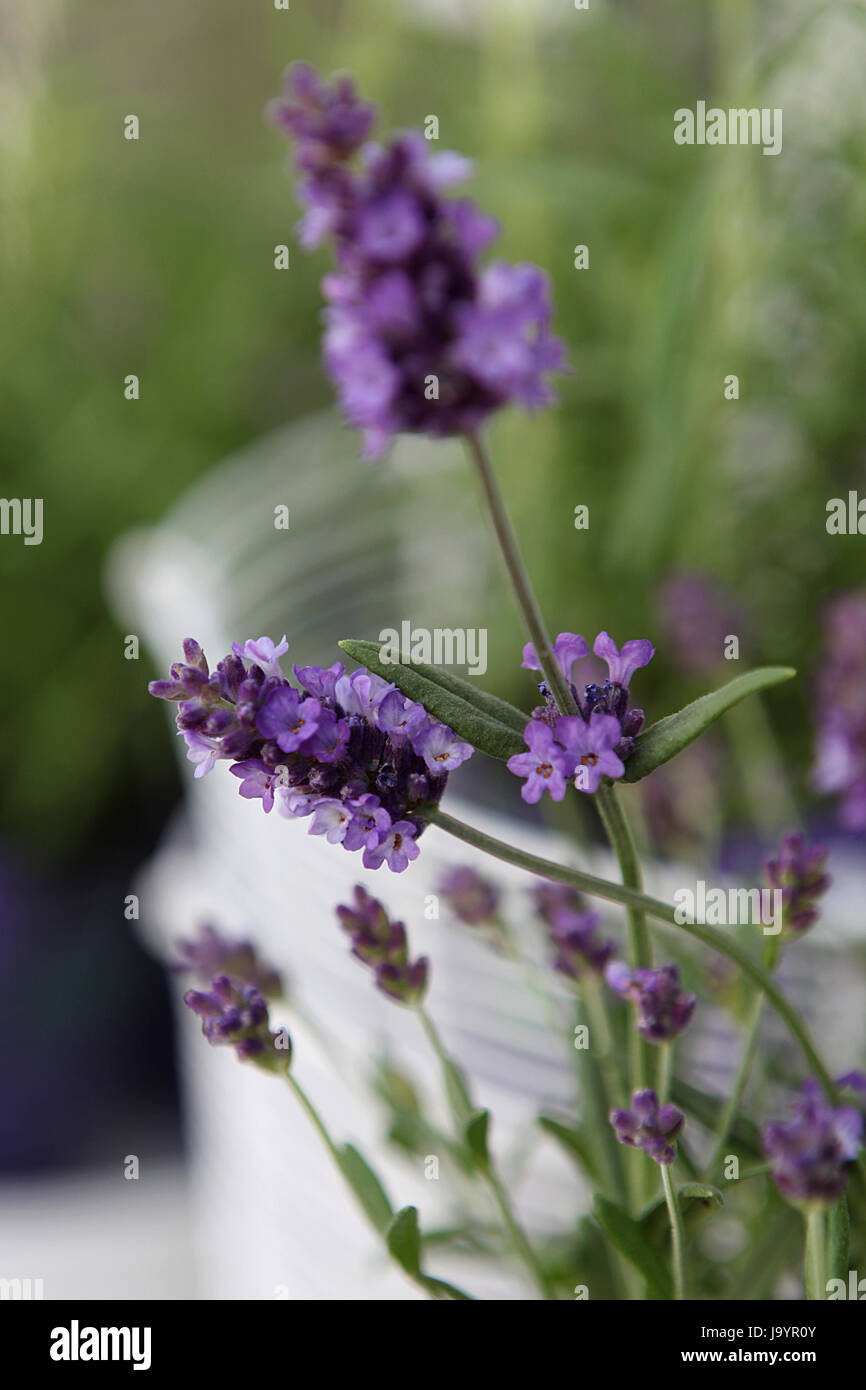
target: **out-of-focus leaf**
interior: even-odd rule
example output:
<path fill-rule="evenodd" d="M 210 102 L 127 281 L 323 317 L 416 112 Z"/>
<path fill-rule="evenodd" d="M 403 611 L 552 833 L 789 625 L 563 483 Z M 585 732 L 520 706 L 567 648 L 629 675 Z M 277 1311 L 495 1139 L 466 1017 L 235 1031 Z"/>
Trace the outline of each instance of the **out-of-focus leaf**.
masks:
<path fill-rule="evenodd" d="M 339 1165 L 345 1179 L 352 1188 L 372 1223 L 380 1231 L 387 1231 L 393 1215 L 392 1207 L 379 1179 L 368 1163 L 353 1145 L 347 1143 L 339 1151 Z"/>
<path fill-rule="evenodd" d="M 593 1212 L 600 1227 L 624 1257 L 641 1273 L 656 1296 L 662 1299 L 669 1299 L 673 1296 L 670 1272 L 656 1246 L 648 1237 L 642 1225 L 615 1203 L 597 1194 L 593 1201 Z"/>
<path fill-rule="evenodd" d="M 797 673 L 791 667 L 764 667 L 737 677 L 719 689 L 699 698 L 679 711 L 653 724 L 637 738 L 634 750 L 627 762 L 624 781 L 637 782 L 675 756 L 696 739 L 728 710 L 750 695 L 792 678 Z"/>

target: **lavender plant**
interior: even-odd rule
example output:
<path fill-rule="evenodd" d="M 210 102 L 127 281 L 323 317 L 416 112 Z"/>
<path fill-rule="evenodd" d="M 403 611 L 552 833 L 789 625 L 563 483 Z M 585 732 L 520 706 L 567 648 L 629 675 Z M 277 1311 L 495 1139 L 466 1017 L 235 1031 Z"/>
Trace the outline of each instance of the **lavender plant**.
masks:
<path fill-rule="evenodd" d="M 470 165 L 457 154 L 436 154 L 411 131 L 370 143 L 376 113 L 347 76 L 326 80 L 299 63 L 270 116 L 291 141 L 304 215 L 298 232 L 305 247 L 331 243 L 336 267 L 325 277 L 323 360 L 349 424 L 362 431 L 365 454 L 375 458 L 400 431 L 463 439 L 526 631 L 521 667 L 541 678 L 530 715 L 448 671 L 409 660 L 385 661 L 377 644 L 349 637 L 339 645 L 359 666 L 294 667 L 294 685 L 280 669 L 289 643 L 261 637 L 240 642 L 212 668 L 194 639 L 151 694 L 177 704 L 177 726 L 198 779 L 226 761 L 241 796 L 289 819 L 309 819 L 309 832 L 360 856 L 365 868 L 408 871 L 431 824 L 463 844 L 534 875 L 530 918 L 592 1044 L 580 1053 L 580 1098 L 575 1115 L 539 1117 L 542 1129 L 574 1159 L 593 1194 L 592 1213 L 580 1215 L 565 1263 L 555 1241 L 524 1230 L 490 1146 L 490 1113 L 474 1104 L 468 1078 L 443 1044 L 428 1006 L 431 963 L 411 957 L 407 929 L 362 887 L 335 912 L 355 956 L 390 1003 L 413 1011 L 438 1063 L 453 1123 L 449 1149 L 492 1198 L 504 1242 L 543 1298 L 569 1297 L 576 1280 L 609 1288 L 616 1297 L 719 1297 L 719 1275 L 703 1252 L 700 1223 L 728 1202 L 758 1229 L 763 1208 L 785 1232 L 804 1214 L 807 1296 L 820 1299 L 848 1259 L 848 1207 L 859 1221 L 866 1206 L 862 1109 L 866 1080 L 855 1070 L 835 1082 L 777 976 L 784 952 L 819 922 L 819 900 L 828 885 L 824 853 L 793 832 L 766 865 L 767 885 L 781 894 L 781 930 L 742 937 L 681 913 L 644 891 L 639 855 L 619 786 L 643 780 L 690 745 L 737 703 L 794 676 L 788 667 L 754 669 L 652 724 L 632 702 L 631 681 L 657 654 L 651 640 L 597 634 L 591 651 L 608 665 L 603 682 L 579 676 L 591 649 L 582 635 L 565 631 L 551 642 L 496 480 L 482 430 L 494 413 L 511 404 L 535 410 L 554 403 L 550 375 L 568 370 L 565 346 L 554 336 L 548 280 L 537 267 L 481 260 L 498 233 L 494 220 L 448 190 L 469 177 Z M 271 1030 L 268 1008 L 278 982 L 249 946 L 226 943 L 213 931 L 185 952 L 187 966 L 214 972 L 210 988 L 185 995 L 210 1043 L 231 1045 L 241 1060 L 285 1077 L 393 1258 L 431 1297 L 464 1298 L 464 1292 L 426 1272 L 426 1250 L 415 1207 L 393 1208 L 376 1174 L 353 1146 L 337 1143 L 297 1081 L 285 1033 Z M 449 778 L 475 751 L 500 760 L 521 780 L 525 804 L 589 797 L 619 867 L 619 882 L 536 855 L 457 820 L 442 808 Z M 722 956 L 748 995 L 741 1058 L 726 1098 L 699 1091 L 677 1069 L 673 1049 L 701 1010 L 698 993 L 682 988 L 681 969 L 700 979 L 699 956 L 656 962 L 656 935 L 706 951 L 706 993 Z M 824 788 L 843 792 L 848 822 L 857 820 L 862 788 L 859 716 L 849 692 L 861 675 L 860 610 L 837 612 L 824 701 L 817 777 Z M 767 1005 L 788 1031 L 799 1094 L 788 1120 L 766 1119 L 762 1129 L 745 1103 Z M 457 923 L 499 947 L 511 938 L 496 882 L 466 864 L 451 871 L 439 890 Z M 588 900 L 624 908 L 628 930 L 621 946 Z M 694 616 L 689 607 L 672 631 L 671 659 L 682 663 Z M 715 669 L 704 647 L 688 658 L 697 673 Z M 761 1287 L 746 1251 L 737 1276 Z"/>

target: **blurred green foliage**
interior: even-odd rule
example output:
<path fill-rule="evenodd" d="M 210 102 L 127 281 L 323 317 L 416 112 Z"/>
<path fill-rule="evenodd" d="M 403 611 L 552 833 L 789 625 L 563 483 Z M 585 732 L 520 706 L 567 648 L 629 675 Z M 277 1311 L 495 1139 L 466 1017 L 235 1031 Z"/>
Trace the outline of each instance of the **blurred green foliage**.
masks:
<path fill-rule="evenodd" d="M 294 208 L 281 142 L 261 116 L 291 59 L 354 70 L 388 129 L 439 115 L 442 142 L 478 159 L 473 194 L 503 222 L 502 255 L 544 264 L 555 281 L 558 329 L 569 342 L 576 373 L 563 383 L 561 408 L 531 422 L 512 415 L 493 431 L 496 461 L 552 629 L 609 630 L 619 638 L 658 632 L 654 590 L 670 567 L 700 565 L 733 589 L 749 614 L 743 661 L 814 666 L 822 597 L 863 582 L 863 538 L 826 536 L 826 499 L 863 484 L 866 344 L 866 112 L 862 100 L 866 18 L 863 3 L 736 0 L 660 0 L 651 7 L 619 0 L 576 13 L 568 4 L 487 1 L 445 9 L 465 15 L 463 25 L 437 19 L 435 0 L 316 0 L 276 12 L 268 0 L 58 0 L 44 7 L 7 6 L 0 273 L 6 328 L 0 348 L 2 494 L 45 498 L 45 539 L 38 549 L 3 537 L 4 823 L 56 855 L 72 854 L 95 828 L 167 807 L 175 787 L 163 721 L 144 696 L 145 663 L 127 662 L 101 592 L 101 560 L 125 528 L 158 519 L 182 490 L 234 447 L 332 398 L 318 361 L 318 284 L 327 256 L 304 257 L 293 245 Z M 767 159 L 755 148 L 678 148 L 672 139 L 674 109 L 697 102 L 784 107 L 784 152 Z M 521 698 L 520 627 L 503 588 L 490 596 L 491 688 Z M 772 699 L 781 742 L 800 769 L 808 762 L 807 680 Z M 641 690 L 656 716 L 692 697 L 661 651 Z M 292 245 L 291 274 L 274 276 L 273 246 Z M 123 400 L 123 377 L 141 376 L 141 400 Z M 140 141 L 122 139 L 127 113 L 141 119 Z M 727 374 L 740 376 L 740 401 L 723 400 Z M 574 507 L 590 506 L 590 530 L 574 530 Z M 573 269 L 574 246 L 589 246 L 590 269 Z"/>

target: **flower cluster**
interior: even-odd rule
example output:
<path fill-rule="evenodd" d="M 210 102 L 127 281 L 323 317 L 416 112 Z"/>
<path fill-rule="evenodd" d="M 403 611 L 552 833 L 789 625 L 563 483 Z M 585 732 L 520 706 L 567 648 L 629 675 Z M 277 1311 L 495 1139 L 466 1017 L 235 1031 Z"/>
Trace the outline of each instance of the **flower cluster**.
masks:
<path fill-rule="evenodd" d="M 833 1107 L 822 1094 L 818 1083 L 810 1078 L 804 1085 L 792 1108 L 790 1121 L 768 1123 L 763 1130 L 763 1147 L 770 1164 L 772 1178 L 782 1194 L 791 1201 L 831 1203 L 841 1195 L 847 1180 L 845 1165 L 857 1157 L 863 1130 L 863 1116 L 853 1107 Z"/>
<path fill-rule="evenodd" d="M 202 1032 L 212 1045 L 231 1045 L 241 1060 L 250 1060 L 266 1070 L 284 1070 L 291 1058 L 291 1042 L 284 1028 L 274 1033 L 270 1029 L 267 1001 L 254 984 L 222 974 L 214 977 L 209 991 L 188 990 L 183 1000 L 202 1021 Z"/>
<path fill-rule="evenodd" d="M 353 955 L 364 964 L 372 968 L 377 987 L 391 998 L 405 1004 L 413 1004 L 421 999 L 426 988 L 429 962 L 423 956 L 413 962 L 409 961 L 406 930 L 402 922 L 392 922 L 382 904 L 358 885 L 354 889 L 355 907 L 338 906 L 336 912 L 341 925 L 351 939 Z"/>
<path fill-rule="evenodd" d="M 621 652 L 606 631 L 596 637 L 592 651 L 607 662 L 609 677 L 601 684 L 587 683 L 581 696 L 571 679 L 574 662 L 589 655 L 588 645 L 580 634 L 560 633 L 554 645 L 554 654 L 570 687 L 579 711 L 578 715 L 559 715 L 545 681 L 539 687 L 546 703 L 535 709 L 524 731 L 528 752 L 514 755 L 506 763 L 510 771 L 526 779 L 521 790 L 522 799 L 534 805 L 547 791 L 555 802 L 564 798 L 568 781 L 573 778 L 576 788 L 588 793 L 596 792 L 603 776 L 619 778 L 645 720 L 643 710 L 629 708 L 629 682 L 636 669 L 648 665 L 655 651 L 647 639 L 633 639 L 624 643 Z M 533 644 L 525 645 L 522 666 L 533 671 L 541 670 Z"/>
<path fill-rule="evenodd" d="M 676 1147 L 672 1141 L 678 1136 L 684 1126 L 685 1116 L 674 1104 L 660 1105 L 656 1092 L 650 1088 L 633 1092 L 632 1110 L 613 1110 L 609 1118 L 619 1142 L 642 1150 L 662 1166 L 672 1164 L 676 1156 Z"/>
<path fill-rule="evenodd" d="M 293 667 L 299 689 L 283 677 L 279 660 L 289 646 L 284 637 L 278 647 L 267 637 L 240 644 L 211 671 L 199 645 L 190 638 L 183 643 L 184 661 L 173 664 L 169 679 L 150 682 L 152 695 L 178 703 L 177 724 L 199 776 L 210 770 L 217 760 L 231 760 L 230 772 L 240 779 L 240 796 L 260 800 L 266 813 L 276 804 L 286 818 L 311 817 L 310 832 L 352 851 L 363 850 L 363 866 L 376 869 L 385 863 L 395 872 L 403 871 L 419 852 L 415 842 L 425 826 L 423 807 L 439 802 L 450 772 L 473 754 L 470 746 L 391 685 L 362 668 L 348 675 L 340 662 L 326 669 L 317 666 Z"/>
<path fill-rule="evenodd" d="M 499 232 L 496 222 L 482 214 L 471 201 L 444 198 L 443 191 L 468 179 L 472 164 L 454 153 L 432 153 L 420 132 L 396 134 L 381 144 L 364 145 L 373 123 L 374 108 L 359 99 L 348 77 L 327 83 L 307 64 L 295 64 L 286 73 L 285 96 L 271 104 L 271 118 L 294 142 L 295 163 L 302 177 L 299 192 L 306 211 L 299 233 L 307 248 L 333 237 L 339 270 L 325 277 L 323 291 L 327 300 L 324 360 L 349 421 L 364 432 L 365 453 L 376 456 L 399 430 L 443 436 L 472 433 L 492 411 L 511 402 L 533 409 L 554 399 L 544 377 L 567 366 L 563 344 L 550 333 L 552 310 L 547 278 L 536 266 L 493 263 L 480 270 L 477 260 Z"/>
<path fill-rule="evenodd" d="M 790 933 L 801 935 L 813 925 L 820 914 L 815 902 L 829 889 L 831 878 L 825 871 L 827 852 L 822 846 L 809 846 L 801 834 L 793 833 L 785 837 L 778 853 L 767 859 L 765 866 L 766 877 L 771 888 L 782 891 L 783 927 Z"/>
<path fill-rule="evenodd" d="M 824 661 L 817 683 L 817 697 L 814 703 L 818 725 L 815 763 L 812 774 L 817 790 L 841 796 L 840 820 L 845 828 L 858 831 L 866 828 L 866 590 L 843 596 L 831 605 L 827 614 Z"/>
<path fill-rule="evenodd" d="M 659 1043 L 670 1041 L 680 1035 L 690 1023 L 696 1004 L 696 995 L 681 992 L 678 966 L 667 964 L 655 969 L 632 969 L 620 962 L 611 962 L 605 972 L 606 982 L 618 993 L 632 1002 L 638 1008 L 637 1029 L 648 1041 Z"/>
<path fill-rule="evenodd" d="M 456 918 L 465 925 L 477 926 L 490 924 L 496 922 L 501 896 L 498 886 L 482 876 L 471 866 L 461 865 L 450 869 L 442 876 L 437 891 Z"/>
<path fill-rule="evenodd" d="M 587 910 L 582 895 L 572 886 L 551 881 L 543 881 L 531 887 L 530 892 L 536 915 L 546 927 L 549 939 L 554 950 L 553 968 L 573 980 L 583 979 L 587 975 L 602 975 L 616 948 L 614 943 L 599 936 L 598 929 L 601 919 L 599 915 Z"/>
<path fill-rule="evenodd" d="M 267 998 L 273 1000 L 281 998 L 284 992 L 281 976 L 271 965 L 260 959 L 253 944 L 247 940 L 230 940 L 224 937 L 210 924 L 199 927 L 197 939 L 190 941 L 182 940 L 176 943 L 181 959 L 176 968 L 182 971 L 189 971 L 209 981 L 216 975 L 224 975 L 251 985 Z"/>

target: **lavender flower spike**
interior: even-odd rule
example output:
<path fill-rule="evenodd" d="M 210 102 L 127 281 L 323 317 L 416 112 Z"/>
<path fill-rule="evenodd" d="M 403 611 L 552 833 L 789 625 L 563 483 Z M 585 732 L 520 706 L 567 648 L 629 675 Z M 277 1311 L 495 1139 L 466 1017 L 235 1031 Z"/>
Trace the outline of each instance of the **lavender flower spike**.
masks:
<path fill-rule="evenodd" d="M 766 861 L 765 870 L 770 887 L 782 891 L 783 927 L 792 934 L 802 935 L 818 920 L 817 899 L 827 891 L 832 880 L 824 871 L 828 851 L 820 846 L 808 846 L 802 834 L 792 833 L 785 837 L 778 853 Z"/>
<path fill-rule="evenodd" d="M 210 991 L 189 990 L 184 996 L 184 1002 L 202 1019 L 202 1032 L 212 1045 L 231 1045 L 240 1059 L 252 1061 L 265 1070 L 284 1071 L 291 1058 L 291 1043 L 285 1029 L 273 1034 L 270 1029 L 267 1001 L 255 986 L 220 974 L 213 979 Z"/>
<path fill-rule="evenodd" d="M 658 1043 L 670 1041 L 680 1035 L 689 1024 L 696 1005 L 696 996 L 682 992 L 679 987 L 679 971 L 676 965 L 668 964 L 655 969 L 631 969 L 620 962 L 612 962 L 605 971 L 605 978 L 610 987 L 638 1007 L 637 1030 L 649 1041 Z"/>
<path fill-rule="evenodd" d="M 365 454 L 378 455 L 397 431 L 443 436 L 473 433 L 492 412 L 513 402 L 531 410 L 553 400 L 547 377 L 567 367 L 564 345 L 550 331 L 552 312 L 547 277 L 536 266 L 495 263 L 481 269 L 479 259 L 499 229 L 469 201 L 444 198 L 444 189 L 467 178 L 470 164 L 452 153 L 433 153 L 419 131 L 389 136 L 383 145 L 365 145 L 359 162 L 352 161 L 369 134 L 374 110 L 359 100 L 348 77 L 325 82 L 308 65 L 295 65 L 286 76 L 287 99 L 271 105 L 273 122 L 295 142 L 295 162 L 302 176 L 298 195 L 307 210 L 299 234 L 308 248 L 332 237 L 338 269 L 322 282 L 327 302 L 323 358 L 348 421 L 363 431 Z"/>
<path fill-rule="evenodd" d="M 652 1088 L 633 1092 L 632 1110 L 613 1110 L 609 1117 L 618 1141 L 632 1147 L 640 1148 L 659 1164 L 666 1165 L 672 1164 L 676 1156 L 676 1148 L 673 1142 L 684 1126 L 685 1117 L 677 1107 L 671 1104 L 660 1106 L 656 1092 Z"/>
<path fill-rule="evenodd" d="M 402 922 L 391 922 L 383 905 L 359 885 L 354 889 L 355 907 L 340 906 L 335 910 L 341 925 L 350 937 L 355 957 L 373 970 L 377 987 L 395 1001 L 408 1005 L 418 1003 L 425 992 L 428 974 L 428 961 L 423 957 L 413 962 L 409 960 L 407 935 Z"/>
<path fill-rule="evenodd" d="M 199 778 L 219 760 L 229 761 L 243 798 L 260 801 L 266 814 L 276 808 L 287 819 L 312 816 L 311 831 L 351 852 L 363 850 L 365 867 L 376 868 L 385 862 L 393 872 L 402 872 L 419 853 L 417 842 L 426 825 L 425 810 L 439 802 L 451 771 L 472 755 L 473 748 L 390 685 L 362 668 L 347 676 L 340 662 L 329 668 L 293 667 L 300 690 L 281 675 L 279 660 L 288 644 L 262 637 L 237 645 L 212 673 L 199 645 L 190 638 L 184 644 L 184 661 L 172 665 L 169 679 L 150 683 L 151 694 L 178 703 L 177 724 Z"/>
<path fill-rule="evenodd" d="M 844 595 L 833 602 L 827 611 L 823 666 L 818 676 L 815 706 L 817 725 L 816 755 L 812 773 L 813 783 L 819 791 L 840 796 L 839 821 L 847 830 L 860 831 L 866 829 L 866 589 Z"/>
<path fill-rule="evenodd" d="M 793 1203 L 832 1203 L 842 1194 L 848 1178 L 845 1165 L 856 1159 L 863 1133 L 863 1118 L 858 1110 L 848 1107 L 833 1108 L 822 1095 L 818 1083 L 811 1080 L 806 1082 L 793 1106 L 791 1119 L 786 1122 L 771 1122 L 764 1127 L 762 1138 L 764 1150 L 771 1166 L 771 1175 L 780 1192 Z"/>

